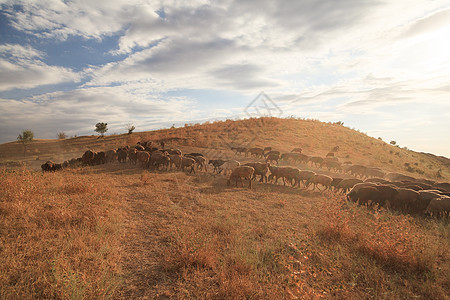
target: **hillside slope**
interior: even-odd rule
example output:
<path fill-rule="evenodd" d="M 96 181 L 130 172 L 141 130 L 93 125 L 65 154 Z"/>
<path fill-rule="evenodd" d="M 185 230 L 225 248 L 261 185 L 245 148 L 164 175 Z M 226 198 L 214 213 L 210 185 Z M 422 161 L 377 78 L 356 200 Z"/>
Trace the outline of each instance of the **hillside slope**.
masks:
<path fill-rule="evenodd" d="M 321 122 L 316 120 L 286 119 L 263 117 L 235 121 L 231 120 L 200 124 L 187 124 L 183 127 L 127 134 L 106 136 L 102 138 L 95 136 L 86 136 L 60 140 L 36 140 L 27 146 L 27 154 L 23 157 L 23 145 L 18 142 L 5 143 L 0 145 L 0 162 L 4 165 L 16 161 L 26 161 L 33 167 L 39 166 L 43 161 L 50 159 L 60 161 L 80 156 L 87 149 L 98 151 L 112 149 L 119 146 L 135 144 L 139 141 L 146 141 L 151 140 L 157 142 L 164 140 L 168 147 L 184 147 L 207 148 L 201 150 L 207 153 L 209 158 L 217 158 L 224 155 L 229 156 L 231 152 L 226 151 L 232 146 L 261 147 L 269 146 L 286 153 L 296 147 L 302 148 L 304 154 L 324 157 L 334 146 L 340 146 L 340 151 L 334 154 L 342 161 L 350 161 L 354 164 L 363 164 L 367 166 L 379 167 L 386 171 L 392 171 L 401 172 L 411 176 L 429 178 L 435 180 L 444 180 L 450 178 L 450 162 L 448 158 L 417 152 L 391 145 L 360 132 L 341 125 Z"/>

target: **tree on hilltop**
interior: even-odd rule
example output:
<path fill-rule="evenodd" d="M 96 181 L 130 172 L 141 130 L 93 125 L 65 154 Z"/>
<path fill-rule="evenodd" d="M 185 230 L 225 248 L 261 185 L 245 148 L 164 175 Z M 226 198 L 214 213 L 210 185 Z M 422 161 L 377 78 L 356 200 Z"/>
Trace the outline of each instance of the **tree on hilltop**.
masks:
<path fill-rule="evenodd" d="M 104 122 L 100 123 L 97 123 L 96 125 L 96 129 L 94 131 L 101 134 L 101 137 L 103 137 L 105 132 L 107 132 L 108 128 L 107 127 L 107 123 L 103 123 Z"/>
<path fill-rule="evenodd" d="M 24 157 L 26 154 L 26 148 L 27 144 L 31 142 L 32 141 L 34 137 L 34 133 L 31 130 L 27 129 L 29 130 L 24 130 L 17 138 L 17 140 L 23 144 L 24 148 Z"/>
<path fill-rule="evenodd" d="M 128 129 L 128 134 L 132 134 L 135 129 L 135 127 L 132 123 L 128 123 L 126 127 L 127 131 Z"/>

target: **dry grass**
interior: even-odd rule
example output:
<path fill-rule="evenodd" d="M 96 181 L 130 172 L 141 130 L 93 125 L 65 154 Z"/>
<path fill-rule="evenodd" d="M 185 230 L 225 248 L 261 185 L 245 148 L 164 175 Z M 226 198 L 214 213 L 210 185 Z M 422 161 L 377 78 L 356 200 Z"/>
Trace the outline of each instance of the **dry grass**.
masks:
<path fill-rule="evenodd" d="M 74 299 L 91 298 L 103 298 L 112 294 L 120 283 L 120 275 L 121 266 L 117 264 L 117 259 L 120 255 L 120 241 L 116 239 L 123 220 L 122 205 L 120 199 L 115 198 L 104 185 L 111 182 L 101 182 L 93 175 L 80 175 L 69 172 L 42 174 L 22 169 L 12 172 L 1 169 L 0 204 L 0 276 L 0 294 L 2 299 L 57 298 L 70 298 Z"/>
<path fill-rule="evenodd" d="M 0 288 L 3 298 L 146 298 L 169 297 L 185 299 L 200 298 L 263 298 L 268 299 L 291 298 L 404 298 L 445 299 L 448 295 L 448 243 L 449 229 L 447 220 L 418 219 L 357 206 L 331 194 L 327 195 L 280 186 L 256 184 L 253 189 L 226 187 L 224 177 L 201 174 L 191 176 L 178 172 L 149 172 L 127 165 L 114 164 L 44 175 L 24 170 L 2 173 L 1 200 L 1 265 Z"/>
<path fill-rule="evenodd" d="M 346 292 L 337 290 L 335 295 L 343 296 L 350 291 L 361 294 L 361 287 L 370 293 L 364 293 L 364 299 L 368 296 L 382 299 L 401 298 L 446 299 L 449 295 L 448 290 L 450 282 L 447 275 L 450 270 L 448 263 L 448 223 L 445 219 L 440 221 L 423 219 L 415 219 L 407 215 L 394 215 L 384 210 L 356 206 L 354 203 L 345 203 L 343 199 L 338 199 L 321 208 L 325 215 L 316 233 L 322 242 L 327 244 L 325 248 L 335 253 L 320 257 L 318 263 L 337 266 L 337 277 L 348 281 L 341 284 L 351 284 Z"/>

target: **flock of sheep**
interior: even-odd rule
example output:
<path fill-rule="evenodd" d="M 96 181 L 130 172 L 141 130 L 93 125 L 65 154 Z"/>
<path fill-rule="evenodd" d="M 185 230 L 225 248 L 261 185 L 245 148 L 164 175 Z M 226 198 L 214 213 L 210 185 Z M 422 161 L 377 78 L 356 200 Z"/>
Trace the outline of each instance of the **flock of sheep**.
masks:
<path fill-rule="evenodd" d="M 301 153 L 301 148 L 295 148 L 290 152 L 282 153 L 269 147 L 263 148 L 246 148 L 240 147 L 232 148 L 236 156 L 241 155 L 251 159 L 259 159 L 259 161 L 242 164 L 236 160 L 207 159 L 202 153 L 194 153 L 184 154 L 178 149 L 159 149 L 153 146 L 152 142 L 140 142 L 135 146 L 131 147 L 127 146 L 112 150 L 96 152 L 89 150 L 85 152 L 81 158 L 74 159 L 58 164 L 49 161 L 41 166 L 43 171 L 55 171 L 69 166 L 102 164 L 117 161 L 121 163 L 139 164 L 142 168 L 186 170 L 193 174 L 198 170 L 207 170 L 207 164 L 212 165 L 215 173 L 229 175 L 228 185 L 234 184 L 244 186 L 244 180 L 248 180 L 248 187 L 252 188 L 252 182 L 259 176 L 259 182 L 277 184 L 281 178 L 283 185 L 307 189 L 311 187 L 321 192 L 328 191 L 339 193 L 347 193 L 348 200 L 367 205 L 375 204 L 384 207 L 406 213 L 415 214 L 448 215 L 450 211 L 450 183 L 439 183 L 425 179 L 418 179 L 398 173 L 385 173 L 382 169 L 358 165 L 354 165 L 348 161 L 341 164 L 334 153 L 339 151 L 339 146 L 334 147 L 324 158 L 317 156 L 311 157 Z M 304 170 L 291 166 L 279 166 L 280 161 L 291 163 L 299 163 L 320 169 L 324 168 L 331 172 L 351 175 L 354 178 L 333 177 L 308 170 Z"/>

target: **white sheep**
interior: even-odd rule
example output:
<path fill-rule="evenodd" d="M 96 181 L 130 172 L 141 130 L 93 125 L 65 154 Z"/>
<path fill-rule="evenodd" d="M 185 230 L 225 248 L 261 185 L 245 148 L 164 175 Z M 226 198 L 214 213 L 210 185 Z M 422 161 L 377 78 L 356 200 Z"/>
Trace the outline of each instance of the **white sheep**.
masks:
<path fill-rule="evenodd" d="M 224 171 L 224 175 L 227 175 L 227 172 L 230 171 L 230 173 L 236 168 L 240 166 L 240 162 L 236 160 L 230 160 L 226 162 L 219 167 L 219 172 L 220 174 L 223 170 Z"/>

